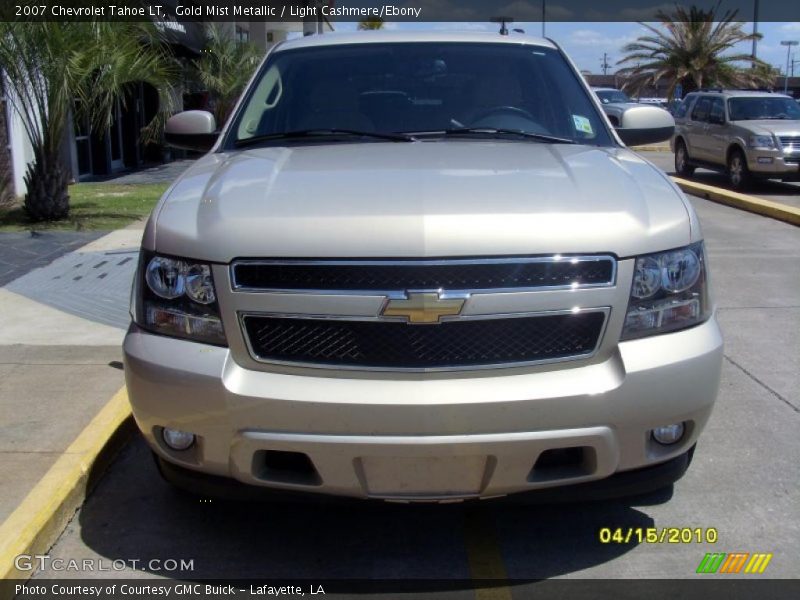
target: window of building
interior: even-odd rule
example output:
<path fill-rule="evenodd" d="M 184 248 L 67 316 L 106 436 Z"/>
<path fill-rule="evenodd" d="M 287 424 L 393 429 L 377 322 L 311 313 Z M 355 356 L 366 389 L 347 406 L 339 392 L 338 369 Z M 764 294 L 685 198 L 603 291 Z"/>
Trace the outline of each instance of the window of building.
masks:
<path fill-rule="evenodd" d="M 237 42 L 241 43 L 250 42 L 250 34 L 249 29 L 242 27 L 237 25 L 235 29 L 235 35 Z"/>

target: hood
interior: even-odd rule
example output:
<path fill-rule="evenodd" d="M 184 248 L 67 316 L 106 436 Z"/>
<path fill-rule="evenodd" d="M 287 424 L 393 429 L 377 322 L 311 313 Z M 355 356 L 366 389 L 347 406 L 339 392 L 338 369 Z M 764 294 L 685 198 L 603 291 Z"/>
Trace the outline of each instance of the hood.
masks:
<path fill-rule="evenodd" d="M 800 136 L 800 121 L 796 120 L 789 120 L 767 119 L 765 120 L 737 121 L 737 125 L 758 135 L 769 135 L 774 134 L 779 136 L 786 135 L 791 135 Z"/>
<path fill-rule="evenodd" d="M 162 253 L 226 263 L 238 257 L 439 257 L 611 252 L 623 257 L 685 245 L 690 242 L 690 218 L 679 192 L 663 173 L 627 149 L 522 142 L 446 140 L 411 143 L 349 143 L 260 148 L 232 153 L 211 153 L 198 161 L 180 177 L 157 210 L 154 230 L 144 243 Z"/>

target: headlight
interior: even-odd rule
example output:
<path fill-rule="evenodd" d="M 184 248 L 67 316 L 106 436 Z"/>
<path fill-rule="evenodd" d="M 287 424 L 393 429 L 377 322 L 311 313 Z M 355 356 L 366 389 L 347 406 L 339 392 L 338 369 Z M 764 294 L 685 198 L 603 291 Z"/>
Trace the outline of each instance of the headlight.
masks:
<path fill-rule="evenodd" d="M 175 259 L 162 257 L 154 257 L 146 267 L 145 278 L 150 290 L 158 296 L 165 299 L 174 299 L 184 295 L 185 281 L 184 273 L 187 265 L 183 262 Z"/>
<path fill-rule="evenodd" d="M 215 345 L 227 345 L 217 302 L 210 265 L 181 259 L 159 256 L 143 251 L 132 296 L 132 315 L 136 323 L 144 329 L 157 333 Z"/>
<path fill-rule="evenodd" d="M 709 318 L 711 309 L 708 296 L 703 243 L 701 242 L 679 249 L 637 257 L 630 297 L 621 339 L 626 340 L 683 329 L 703 322 Z"/>
<path fill-rule="evenodd" d="M 774 149 L 776 146 L 773 137 L 769 135 L 752 135 L 749 139 L 749 145 L 754 148 L 761 149 Z"/>

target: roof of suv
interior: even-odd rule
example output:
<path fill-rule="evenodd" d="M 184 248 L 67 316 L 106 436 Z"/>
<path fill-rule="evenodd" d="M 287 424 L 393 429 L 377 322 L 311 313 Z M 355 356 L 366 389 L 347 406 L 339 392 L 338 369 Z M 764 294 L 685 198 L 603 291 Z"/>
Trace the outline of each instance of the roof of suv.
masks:
<path fill-rule="evenodd" d="M 518 45 L 532 45 L 554 49 L 557 47 L 549 40 L 525 35 L 501 35 L 497 33 L 475 32 L 413 32 L 391 31 L 360 31 L 348 33 L 328 33 L 321 35 L 311 35 L 282 43 L 275 49 L 280 51 L 300 48 L 352 44 L 398 42 L 458 42 L 481 43 L 504 43 Z"/>
<path fill-rule="evenodd" d="M 691 95 L 703 94 L 712 95 L 716 95 L 724 97 L 788 97 L 781 93 L 777 93 L 755 90 L 698 90 L 691 92 Z"/>

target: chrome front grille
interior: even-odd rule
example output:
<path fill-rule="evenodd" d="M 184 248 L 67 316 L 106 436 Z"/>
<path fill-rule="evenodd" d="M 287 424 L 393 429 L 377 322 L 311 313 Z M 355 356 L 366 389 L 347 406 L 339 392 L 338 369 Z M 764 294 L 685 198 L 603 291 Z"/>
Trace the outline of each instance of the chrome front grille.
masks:
<path fill-rule="evenodd" d="M 785 151 L 794 152 L 800 152 L 800 136 L 778 136 L 781 145 Z"/>
<path fill-rule="evenodd" d="M 292 366 L 362 370 L 431 371 L 496 368 L 589 358 L 600 348 L 616 292 L 617 260 L 611 255 L 551 256 L 467 259 L 393 260 L 319 259 L 242 259 L 234 261 L 229 269 L 235 312 L 250 358 L 257 362 Z"/>

